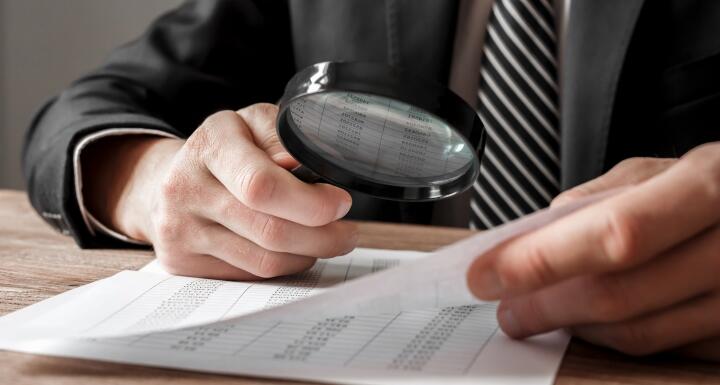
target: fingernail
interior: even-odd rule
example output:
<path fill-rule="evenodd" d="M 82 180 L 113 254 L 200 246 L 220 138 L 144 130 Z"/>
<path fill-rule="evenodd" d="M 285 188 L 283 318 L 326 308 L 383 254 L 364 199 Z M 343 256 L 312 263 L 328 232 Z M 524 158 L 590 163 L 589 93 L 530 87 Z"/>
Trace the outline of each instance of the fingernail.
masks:
<path fill-rule="evenodd" d="M 484 271 L 477 277 L 477 281 L 473 285 L 474 289 L 473 291 L 475 295 L 482 299 L 489 300 L 498 299 L 501 295 L 503 291 L 503 287 L 498 275 L 491 271 Z"/>
<path fill-rule="evenodd" d="M 272 158 L 274 162 L 282 167 L 286 168 L 290 168 L 295 167 L 297 162 L 289 153 L 285 152 L 280 152 L 272 156 Z"/>
<path fill-rule="evenodd" d="M 338 210 L 336 214 L 336 219 L 339 219 L 343 217 L 348 213 L 350 209 L 352 204 L 352 200 L 343 200 L 343 202 L 339 205 Z"/>
<path fill-rule="evenodd" d="M 521 336 L 521 329 L 514 312 L 509 308 L 501 308 L 498 314 L 498 320 L 503 331 L 510 337 L 517 338 Z"/>

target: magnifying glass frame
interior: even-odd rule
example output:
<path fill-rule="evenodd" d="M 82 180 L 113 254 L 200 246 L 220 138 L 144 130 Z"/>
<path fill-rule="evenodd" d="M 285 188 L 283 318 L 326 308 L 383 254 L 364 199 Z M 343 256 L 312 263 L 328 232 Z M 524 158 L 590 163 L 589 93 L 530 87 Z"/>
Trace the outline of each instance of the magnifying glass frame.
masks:
<path fill-rule="evenodd" d="M 307 67 L 299 72 L 288 82 L 283 96 L 279 103 L 279 113 L 277 123 L 278 136 L 285 147 L 305 168 L 295 171 L 304 179 L 312 179 L 315 174 L 335 185 L 385 199 L 404 201 L 432 201 L 447 198 L 458 194 L 469 188 L 477 178 L 480 170 L 479 161 L 482 157 L 486 137 L 484 128 L 475 110 L 457 95 L 444 86 L 384 63 L 362 62 L 323 62 Z M 392 185 L 357 176 L 353 172 L 321 156 L 298 136 L 299 128 L 295 126 L 290 110 L 291 103 L 308 95 L 329 92 L 360 93 L 374 95 L 396 100 L 418 107 L 444 121 L 456 132 L 462 136 L 475 151 L 475 155 L 464 173 L 450 180 L 437 181 L 422 185 Z"/>

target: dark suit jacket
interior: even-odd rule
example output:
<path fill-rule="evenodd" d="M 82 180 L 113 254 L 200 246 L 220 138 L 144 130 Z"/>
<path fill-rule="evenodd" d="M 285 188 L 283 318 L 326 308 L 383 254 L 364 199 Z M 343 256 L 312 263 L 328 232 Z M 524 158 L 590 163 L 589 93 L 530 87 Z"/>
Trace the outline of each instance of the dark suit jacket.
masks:
<path fill-rule="evenodd" d="M 105 129 L 123 127 L 157 128 L 187 138 L 207 115 L 222 109 L 237 109 L 258 102 L 276 102 L 281 95 L 286 82 L 300 67 L 326 60 L 365 60 L 389 62 L 446 84 L 457 15 L 457 0 L 196 0 L 158 19 L 142 38 L 115 51 L 104 66 L 74 83 L 39 112 L 28 132 L 23 158 L 30 198 L 35 208 L 58 229 L 71 233 L 82 247 L 118 245 L 105 236 L 91 236 L 82 221 L 74 192 L 72 156 L 75 145 L 84 136 Z M 562 64 L 562 185 L 567 188 L 597 176 L 622 159 L 635 156 L 677 157 L 698 144 L 720 139 L 720 2 L 713 0 L 573 0 Z M 431 223 L 433 210 L 431 204 L 399 204 L 356 196 L 351 217 L 395 221 Z"/>

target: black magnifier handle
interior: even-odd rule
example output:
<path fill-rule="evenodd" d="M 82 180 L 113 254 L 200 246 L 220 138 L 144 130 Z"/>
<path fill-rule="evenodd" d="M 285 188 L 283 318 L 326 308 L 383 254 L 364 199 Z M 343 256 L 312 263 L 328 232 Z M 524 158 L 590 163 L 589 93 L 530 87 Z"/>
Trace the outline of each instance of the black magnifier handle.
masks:
<path fill-rule="evenodd" d="M 291 170 L 292 174 L 299 179 L 307 183 L 315 183 L 326 182 L 326 180 L 304 165 L 301 164 Z"/>

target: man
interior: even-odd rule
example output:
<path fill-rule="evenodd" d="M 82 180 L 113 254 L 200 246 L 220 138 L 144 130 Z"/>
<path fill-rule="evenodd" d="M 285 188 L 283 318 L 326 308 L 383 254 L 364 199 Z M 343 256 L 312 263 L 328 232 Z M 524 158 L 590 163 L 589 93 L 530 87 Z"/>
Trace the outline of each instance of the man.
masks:
<path fill-rule="evenodd" d="M 248 279 L 293 273 L 310 267 L 316 258 L 341 255 L 356 246 L 356 228 L 338 220 L 343 217 L 458 224 L 491 227 L 549 204 L 563 203 L 597 191 L 626 186 L 618 195 L 509 243 L 478 259 L 468 274 L 469 287 L 480 298 L 502 300 L 497 316 L 505 332 L 519 338 L 565 326 L 581 338 L 635 355 L 675 350 L 691 356 L 720 360 L 720 256 L 720 142 L 720 74 L 720 3 L 708 0 L 568 0 L 551 3 L 546 0 L 411 1 L 325 0 L 289 1 L 205 0 L 191 2 L 159 19 L 141 39 L 117 50 L 103 67 L 72 85 L 38 114 L 29 133 L 23 160 L 32 203 L 45 219 L 87 248 L 151 243 L 166 268 L 174 273 L 226 279 Z M 374 201 L 325 184 L 303 184 L 286 171 L 298 163 L 281 147 L 274 133 L 275 105 L 287 80 L 301 67 L 324 60 L 361 60 L 386 62 L 447 84 L 476 107 L 490 134 L 481 176 L 470 197 L 434 205 Z"/>

